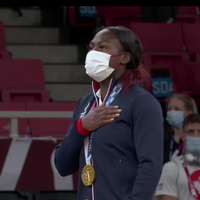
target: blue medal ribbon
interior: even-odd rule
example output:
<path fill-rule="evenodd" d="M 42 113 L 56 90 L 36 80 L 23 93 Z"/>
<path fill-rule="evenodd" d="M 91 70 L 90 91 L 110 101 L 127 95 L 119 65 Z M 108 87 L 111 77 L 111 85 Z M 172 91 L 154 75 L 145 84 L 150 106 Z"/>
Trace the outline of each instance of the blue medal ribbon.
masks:
<path fill-rule="evenodd" d="M 117 84 L 113 89 L 111 93 L 107 99 L 105 105 L 106 106 L 110 106 L 110 105 L 119 93 L 123 87 L 123 84 Z M 92 140 L 93 142 L 93 138 L 94 132 L 92 132 L 89 137 L 89 141 L 88 150 L 87 158 L 91 157 L 92 153 L 93 144 Z"/>

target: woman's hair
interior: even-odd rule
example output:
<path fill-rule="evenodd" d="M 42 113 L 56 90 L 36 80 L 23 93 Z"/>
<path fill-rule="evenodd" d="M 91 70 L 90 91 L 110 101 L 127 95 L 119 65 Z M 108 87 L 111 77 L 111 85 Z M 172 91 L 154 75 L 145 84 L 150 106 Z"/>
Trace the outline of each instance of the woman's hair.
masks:
<path fill-rule="evenodd" d="M 184 131 L 184 129 L 188 124 L 193 123 L 199 123 L 200 125 L 200 115 L 198 114 L 189 114 L 191 115 L 187 115 L 183 122 L 183 126 L 182 124 L 183 129 Z"/>
<path fill-rule="evenodd" d="M 184 104 L 184 106 L 187 111 L 191 110 L 193 114 L 197 114 L 198 113 L 196 104 L 193 98 L 186 94 L 178 93 L 173 93 L 170 95 L 171 96 L 167 98 L 166 103 L 166 110 L 167 110 L 169 102 L 172 98 L 175 98 L 181 100 Z"/>
<path fill-rule="evenodd" d="M 129 29 L 125 27 L 121 26 L 118 26 L 114 27 L 108 27 L 104 28 L 106 29 L 113 32 L 114 34 L 118 39 L 123 49 L 119 50 L 122 52 L 128 52 L 132 55 L 131 56 L 130 62 L 126 65 L 127 70 L 125 74 L 122 76 L 120 81 L 124 83 L 124 88 L 125 90 L 129 88 L 133 83 L 137 82 L 141 84 L 143 84 L 145 77 L 149 75 L 148 74 L 146 70 L 144 69 L 142 48 L 140 41 L 136 35 Z"/>

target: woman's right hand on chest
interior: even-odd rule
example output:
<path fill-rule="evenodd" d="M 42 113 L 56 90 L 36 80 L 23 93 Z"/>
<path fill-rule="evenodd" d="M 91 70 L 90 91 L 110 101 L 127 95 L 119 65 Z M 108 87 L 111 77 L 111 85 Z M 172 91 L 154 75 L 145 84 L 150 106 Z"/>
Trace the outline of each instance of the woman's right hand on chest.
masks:
<path fill-rule="evenodd" d="M 82 118 L 81 123 L 83 129 L 90 131 L 90 132 L 95 130 L 104 125 L 112 122 L 115 118 L 119 117 L 121 111 L 122 110 L 117 107 L 119 106 L 111 106 L 103 107 L 105 106 L 105 102 L 103 102 L 103 103 L 89 112 L 86 116 Z"/>

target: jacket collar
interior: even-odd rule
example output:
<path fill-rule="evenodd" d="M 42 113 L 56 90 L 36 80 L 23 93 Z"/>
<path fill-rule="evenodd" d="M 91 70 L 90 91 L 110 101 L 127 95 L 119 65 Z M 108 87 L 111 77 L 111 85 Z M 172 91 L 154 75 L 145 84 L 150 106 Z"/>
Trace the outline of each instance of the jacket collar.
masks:
<path fill-rule="evenodd" d="M 94 90 L 99 90 L 100 88 L 100 83 L 94 80 L 95 81 L 92 81 L 93 86 Z M 112 88 L 116 85 L 120 78 L 112 78 L 111 81 L 112 79 L 112 84 L 111 89 L 114 89 Z"/>
<path fill-rule="evenodd" d="M 96 97 L 96 93 L 100 88 L 100 83 L 95 81 L 92 81 L 92 83 L 93 93 L 96 100 L 98 103 L 97 95 Z M 108 97 L 112 91 L 114 87 L 115 87 L 119 80 L 119 78 L 113 78 L 109 81 L 111 81 L 110 84 L 111 84 L 108 89 L 109 90 L 107 96 Z"/>

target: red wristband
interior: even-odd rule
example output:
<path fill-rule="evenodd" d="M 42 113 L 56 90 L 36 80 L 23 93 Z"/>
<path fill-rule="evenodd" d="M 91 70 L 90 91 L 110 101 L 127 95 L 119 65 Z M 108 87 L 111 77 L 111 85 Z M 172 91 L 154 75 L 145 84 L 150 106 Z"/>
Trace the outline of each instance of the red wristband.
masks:
<path fill-rule="evenodd" d="M 81 119 L 80 119 L 76 121 L 75 126 L 79 134 L 83 135 L 87 135 L 90 131 L 86 130 L 82 128 Z"/>

